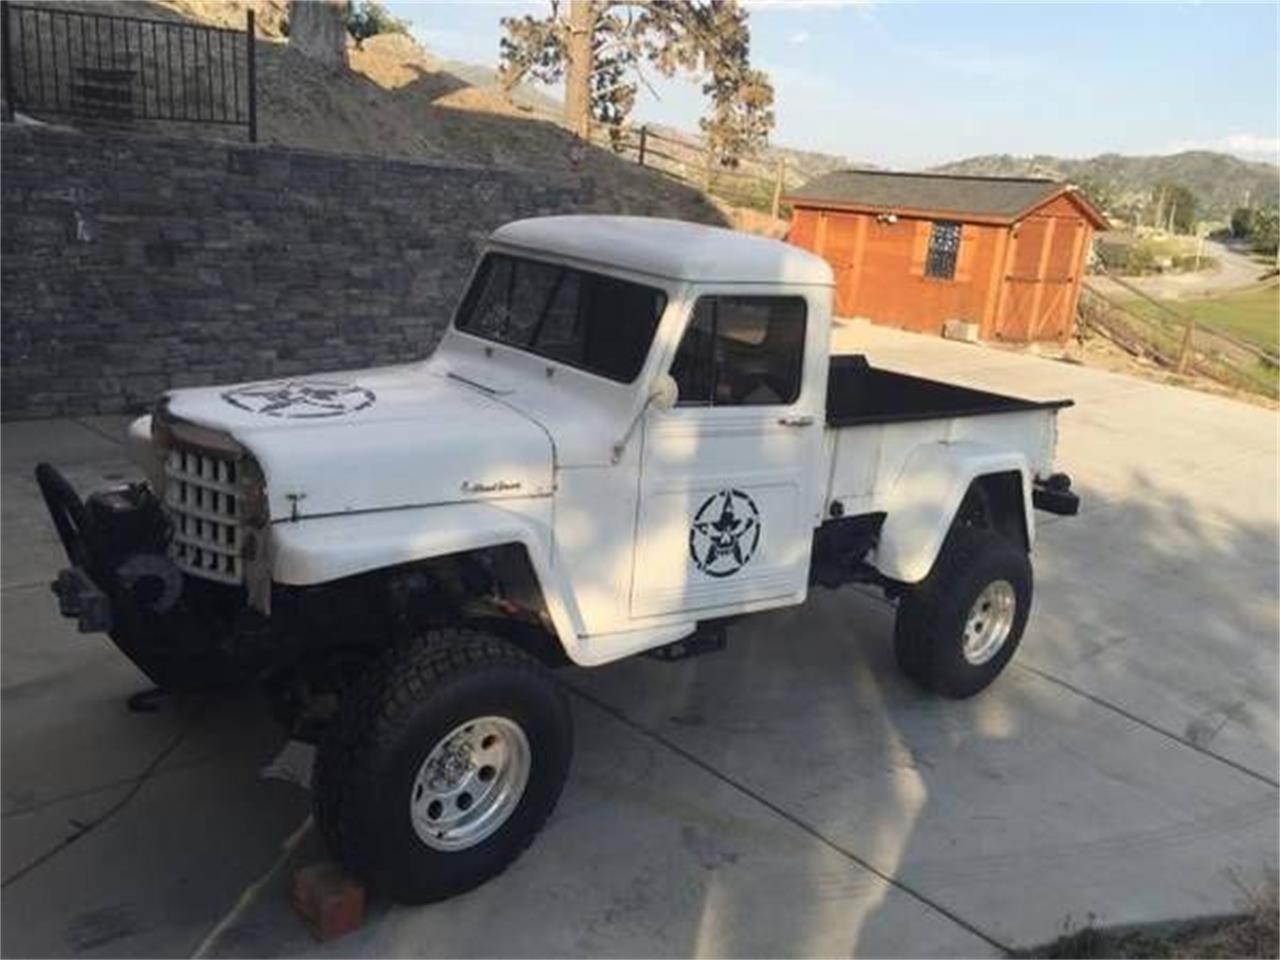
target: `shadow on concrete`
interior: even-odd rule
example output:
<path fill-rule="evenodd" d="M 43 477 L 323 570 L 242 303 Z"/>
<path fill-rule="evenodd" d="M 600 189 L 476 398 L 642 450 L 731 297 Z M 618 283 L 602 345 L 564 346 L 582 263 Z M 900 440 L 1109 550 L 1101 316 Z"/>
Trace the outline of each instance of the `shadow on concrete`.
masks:
<path fill-rule="evenodd" d="M 1107 500 L 1085 485 L 1085 514 L 1041 527 L 1036 611 L 1014 666 L 987 693 L 965 703 L 935 700 L 901 679 L 891 656 L 892 607 L 860 589 L 816 593 L 806 606 L 742 620 L 726 653 L 674 664 L 641 659 L 561 675 L 575 696 L 580 750 L 562 805 L 538 843 L 506 875 L 455 901 L 412 911 L 375 902 L 367 928 L 321 952 L 391 955 L 979 955 L 1046 939 L 1071 922 L 1124 923 L 1227 911 L 1238 897 L 1234 880 L 1275 865 L 1276 530 L 1264 523 L 1213 517 L 1175 478 L 1133 473 L 1126 497 Z M 126 713 L 122 701 L 143 679 L 102 641 L 74 636 L 39 585 L 52 533 L 9 521 L 39 510 L 23 445 L 5 444 L 5 554 L 26 552 L 40 568 L 7 570 L 4 613 L 5 953 L 161 954 L 192 950 L 258 878 L 267 877 L 212 945 L 213 953 L 279 955 L 314 949 L 286 905 L 289 867 L 323 855 L 313 837 L 280 865 L 281 845 L 307 815 L 303 791 L 256 777 L 282 741 L 253 698 L 180 703 L 149 716 Z M 62 422 L 17 425 L 40 449 L 94 447 L 91 455 L 67 456 L 85 487 L 120 473 L 119 452 L 84 425 Z M 65 840 L 106 814 L 107 818 L 68 846 Z"/>
<path fill-rule="evenodd" d="M 1264 523 L 1200 524 L 1194 500 L 1135 475 L 1139 497 L 1103 509 L 1074 536 L 1070 519 L 1045 525 L 1039 551 L 1038 609 L 1016 662 L 992 689 L 968 702 L 946 702 L 923 695 L 899 677 L 891 655 L 892 609 L 857 590 L 815 596 L 806 608 L 769 614 L 741 627 L 727 654 L 671 666 L 632 660 L 570 680 L 662 743 L 668 743 L 876 873 L 893 879 L 918 904 L 1001 950 L 1035 942 L 1073 922 L 1132 923 L 1230 911 L 1239 897 L 1237 879 L 1256 880 L 1275 865 L 1277 797 L 1275 783 L 1277 533 Z M 911 954 L 919 950 L 887 890 L 861 903 L 837 899 L 824 926 L 774 910 L 769 925 L 789 954 L 829 953 L 832 930 L 844 933 L 842 951 L 856 955 Z M 713 914 L 725 955 L 767 952 L 751 919 L 758 906 L 728 874 L 708 878 L 700 930 Z M 792 861 L 786 880 L 806 903 L 824 903 L 820 874 Z"/>

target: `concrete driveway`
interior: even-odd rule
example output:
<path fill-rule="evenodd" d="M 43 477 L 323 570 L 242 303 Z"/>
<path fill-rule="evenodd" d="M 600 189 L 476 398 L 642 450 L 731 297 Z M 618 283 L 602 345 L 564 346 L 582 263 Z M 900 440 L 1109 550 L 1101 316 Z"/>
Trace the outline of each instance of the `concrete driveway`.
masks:
<path fill-rule="evenodd" d="M 1156 920 L 1225 912 L 1277 859 L 1277 442 L 1275 414 L 1229 400 L 1050 361 L 855 325 L 836 333 L 841 350 L 865 350 L 877 364 L 1040 397 L 1073 396 L 1078 405 L 1062 415 L 1060 457 L 1086 500 L 1082 517 L 1041 522 L 1035 614 L 1016 662 L 986 694 L 962 704 L 927 698 L 897 675 L 890 647 L 892 608 L 869 591 L 818 592 L 805 608 L 756 617 L 732 631 L 729 651 L 672 665 L 641 659 L 561 676 L 574 692 L 579 751 L 562 804 L 536 845 L 508 873 L 464 898 L 414 910 L 374 903 L 365 929 L 335 944 L 314 945 L 287 907 L 287 879 L 294 866 L 320 857 L 302 788 L 257 775 L 283 744 L 254 699 L 167 703 L 155 714 L 128 713 L 123 700 L 146 683 L 101 637 L 81 637 L 56 616 L 46 585 L 61 559 L 29 473 L 42 457 L 65 467 L 83 488 L 128 475 L 115 419 L 6 424 L 3 428 L 3 952 L 7 955 L 771 955 L 988 955 L 1053 938 L 1066 927 Z"/>

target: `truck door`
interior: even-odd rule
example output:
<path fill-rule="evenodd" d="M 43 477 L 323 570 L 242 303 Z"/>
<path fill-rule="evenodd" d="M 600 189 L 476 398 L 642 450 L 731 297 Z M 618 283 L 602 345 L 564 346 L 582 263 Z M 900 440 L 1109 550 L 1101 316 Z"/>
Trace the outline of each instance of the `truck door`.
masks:
<path fill-rule="evenodd" d="M 697 300 L 670 369 L 681 391 L 675 408 L 665 411 L 652 410 L 645 416 L 631 606 L 634 618 L 691 612 L 702 618 L 805 599 L 815 506 L 812 494 L 822 444 L 826 352 L 808 321 L 808 305 L 804 296 L 705 295 Z"/>

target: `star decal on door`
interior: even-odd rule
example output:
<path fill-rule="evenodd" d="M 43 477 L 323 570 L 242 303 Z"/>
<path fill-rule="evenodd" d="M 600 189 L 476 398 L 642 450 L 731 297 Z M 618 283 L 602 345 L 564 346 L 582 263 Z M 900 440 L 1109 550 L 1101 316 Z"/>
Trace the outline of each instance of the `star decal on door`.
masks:
<path fill-rule="evenodd" d="M 716 493 L 703 502 L 694 517 L 690 532 L 690 554 L 698 570 L 711 577 L 722 578 L 735 574 L 749 562 L 758 547 L 762 527 L 758 509 L 749 495 L 737 489 L 726 489 Z"/>

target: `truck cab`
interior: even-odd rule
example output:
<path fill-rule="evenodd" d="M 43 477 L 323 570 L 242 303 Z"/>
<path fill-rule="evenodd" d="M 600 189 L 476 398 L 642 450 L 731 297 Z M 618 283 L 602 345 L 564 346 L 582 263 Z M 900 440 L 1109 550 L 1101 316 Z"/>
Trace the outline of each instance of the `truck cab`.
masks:
<path fill-rule="evenodd" d="M 147 480 L 81 499 L 49 464 L 36 473 L 71 562 L 54 585 L 64 612 L 88 631 L 103 631 L 162 688 L 179 691 L 253 681 L 265 686 L 293 734 L 319 743 L 315 790 L 318 819 L 338 857 L 354 872 L 403 901 L 421 902 L 467 890 L 515 859 L 551 810 L 566 778 L 571 742 L 564 696 L 546 672 L 565 663 L 591 667 L 644 651 L 673 660 L 723 645 L 726 623 L 745 614 L 804 602 L 812 585 L 874 584 L 901 604 L 894 644 L 903 669 L 928 690 L 968 697 L 992 682 L 1015 652 L 1030 608 L 1034 506 L 1070 514 L 1079 506 L 1064 475 L 1052 473 L 1058 402 L 1035 403 L 875 369 L 863 358 L 829 356 L 833 275 L 822 259 L 782 243 L 715 228 L 644 218 L 565 216 L 515 222 L 490 236 L 438 348 L 424 360 L 402 366 L 170 392 L 130 429 L 131 446 Z"/>

